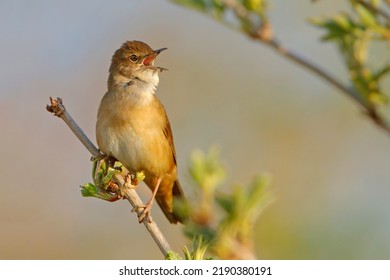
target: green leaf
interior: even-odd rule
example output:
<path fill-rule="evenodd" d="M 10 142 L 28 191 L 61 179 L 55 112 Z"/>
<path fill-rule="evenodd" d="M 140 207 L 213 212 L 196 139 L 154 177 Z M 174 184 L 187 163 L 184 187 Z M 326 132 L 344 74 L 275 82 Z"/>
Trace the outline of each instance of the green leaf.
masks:
<path fill-rule="evenodd" d="M 377 25 L 377 21 L 375 15 L 368 9 L 362 5 L 360 4 L 356 4 L 355 7 L 355 9 L 362 23 L 367 26 L 373 27 Z"/>
<path fill-rule="evenodd" d="M 257 176 L 249 186 L 249 189 L 246 203 L 248 206 L 248 208 L 253 209 L 258 207 L 262 203 L 265 196 L 265 190 L 268 185 L 269 185 L 270 181 L 269 177 L 267 176 Z"/>
<path fill-rule="evenodd" d="M 197 184 L 202 187 L 203 190 L 209 192 L 213 192 L 217 186 L 223 182 L 225 178 L 225 171 L 219 161 L 219 151 L 215 148 L 211 148 L 207 154 L 204 154 L 201 150 L 195 151 L 192 155 L 192 161 L 190 165 L 189 171 L 192 177 Z"/>
<path fill-rule="evenodd" d="M 98 192 L 96 186 L 93 184 L 91 183 L 87 183 L 82 186 L 81 187 L 80 185 L 81 189 L 82 196 L 87 197 L 95 197 Z"/>
<path fill-rule="evenodd" d="M 350 31 L 357 26 L 355 26 L 355 25 L 349 16 L 345 13 L 341 13 L 336 15 L 332 18 L 332 20 L 339 28 L 345 32 L 349 32 Z"/>
<path fill-rule="evenodd" d="M 137 172 L 135 178 L 136 176 L 136 179 L 140 182 L 141 182 L 145 179 L 145 175 L 143 171 L 139 172 Z"/>
<path fill-rule="evenodd" d="M 247 10 L 255 13 L 260 15 L 264 15 L 265 13 L 266 5 L 266 1 L 264 0 L 242 0 L 243 5 Z"/>
<path fill-rule="evenodd" d="M 185 246 L 183 249 L 184 254 L 186 260 L 204 260 L 205 258 L 205 254 L 207 250 L 208 246 L 208 242 L 206 242 L 203 236 L 204 235 L 196 235 L 196 233 L 193 237 L 192 242 L 191 251 Z"/>
<path fill-rule="evenodd" d="M 206 12 L 207 8 L 206 1 L 198 0 L 170 0 L 173 2 L 177 4 L 181 5 L 185 7 L 195 9 L 204 12 Z"/>
<path fill-rule="evenodd" d="M 182 259 L 179 254 L 173 251 L 170 251 L 166 254 L 165 259 L 166 260 L 182 260 Z"/>
<path fill-rule="evenodd" d="M 107 201 L 114 201 L 118 199 L 117 195 L 111 193 L 102 188 L 91 183 L 87 183 L 82 186 L 80 186 L 81 188 L 81 193 L 83 197 L 93 197 L 101 199 Z"/>
<path fill-rule="evenodd" d="M 224 194 L 220 193 L 218 193 L 217 195 L 216 193 L 215 199 L 219 206 L 225 210 L 228 214 L 231 214 L 233 211 L 234 207 L 232 199 L 229 195 Z"/>
<path fill-rule="evenodd" d="M 335 40 L 340 42 L 344 40 L 346 36 L 350 36 L 354 31 L 357 27 L 352 20 L 346 13 L 341 13 L 336 15 L 329 19 L 312 19 L 309 21 L 313 24 L 326 30 L 326 34 L 321 37 L 322 41 L 330 41 Z"/>
<path fill-rule="evenodd" d="M 368 99 L 370 102 L 371 103 L 375 105 L 383 105 L 387 103 L 388 101 L 388 100 L 387 96 L 384 95 L 379 92 L 372 92 L 370 93 L 369 94 Z"/>

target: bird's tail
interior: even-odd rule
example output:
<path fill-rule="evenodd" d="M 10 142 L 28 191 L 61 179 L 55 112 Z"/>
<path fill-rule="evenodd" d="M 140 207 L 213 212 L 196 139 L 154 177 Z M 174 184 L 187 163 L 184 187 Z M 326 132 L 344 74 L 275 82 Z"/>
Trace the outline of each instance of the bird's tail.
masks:
<path fill-rule="evenodd" d="M 160 185 L 160 186 L 158 194 L 156 196 L 156 200 L 161 209 L 171 224 L 172 223 L 179 223 L 177 222 L 183 223 L 185 219 L 184 219 L 183 215 L 179 215 L 176 210 L 174 206 L 176 204 L 175 201 L 180 200 L 185 200 L 184 194 L 180 184 L 178 180 L 177 179 L 174 183 L 172 190 L 172 194 L 168 194 L 161 192 L 160 191 L 160 190 L 165 189 L 167 189 Z M 170 199 L 167 198 L 172 198 Z"/>

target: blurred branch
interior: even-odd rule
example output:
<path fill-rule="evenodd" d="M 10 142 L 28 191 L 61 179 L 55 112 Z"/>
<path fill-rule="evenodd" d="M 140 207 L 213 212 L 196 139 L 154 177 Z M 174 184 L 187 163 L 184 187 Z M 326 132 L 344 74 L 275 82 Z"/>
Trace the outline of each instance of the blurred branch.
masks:
<path fill-rule="evenodd" d="M 338 89 L 344 94 L 359 104 L 364 107 L 366 106 L 364 102 L 357 93 L 351 88 L 345 85 L 335 77 L 315 63 L 305 58 L 299 54 L 293 51 L 288 49 L 280 43 L 280 41 L 275 38 L 270 39 L 266 41 L 262 40 L 260 36 L 254 35 L 253 34 L 253 38 L 261 40 L 264 43 L 275 50 L 276 52 L 312 72 L 332 85 Z"/>
<path fill-rule="evenodd" d="M 236 17 L 241 32 L 271 48 L 289 60 L 301 66 L 333 86 L 356 103 L 371 120 L 390 135 L 390 125 L 388 121 L 379 111 L 377 105 L 381 105 L 387 100 L 385 95 L 378 88 L 379 78 L 382 78 L 387 71 L 387 66 L 376 72 L 379 74 L 370 76 L 371 80 L 367 78 L 367 67 L 360 65 L 361 71 L 351 71 L 354 75 L 361 74 L 351 78 L 353 85 L 348 85 L 343 83 L 333 75 L 312 61 L 300 54 L 287 48 L 274 36 L 272 28 L 267 16 L 267 0 L 170 0 L 176 3 L 187 7 L 196 9 L 202 12 L 210 14 L 216 19 L 229 26 L 237 29 L 237 23 L 231 24 L 231 17 L 225 16 L 229 10 L 233 12 Z M 375 8 L 375 11 L 383 17 L 387 18 L 388 14 L 365 1 L 356 1 L 362 2 L 371 9 Z M 376 26 L 374 27 L 381 31 L 384 38 L 388 37 L 387 29 Z M 365 11 L 359 10 L 361 16 L 364 16 L 372 21 Z M 347 66 L 353 67 L 354 63 Z M 369 88 L 374 86 L 374 89 Z"/>
<path fill-rule="evenodd" d="M 100 152 L 89 139 L 66 110 L 61 98 L 53 99 L 55 98 L 50 97 L 50 101 L 51 105 L 47 105 L 46 109 L 53 114 L 58 117 L 62 119 L 67 124 L 77 137 L 80 141 L 95 158 L 100 158 L 105 157 Z M 114 177 L 116 182 L 119 186 L 119 190 L 120 196 L 122 196 L 129 201 L 129 202 L 136 211 L 139 216 L 143 210 L 137 206 L 144 205 L 135 190 L 135 186 L 127 184 L 129 183 L 119 174 L 115 174 Z M 144 219 L 143 222 L 144 225 L 158 246 L 161 252 L 166 256 L 172 251 L 170 246 L 155 222 L 151 219 Z"/>
<path fill-rule="evenodd" d="M 305 58 L 299 54 L 284 47 L 278 40 L 274 38 L 267 41 L 262 40 L 260 36 L 253 36 L 253 38 L 261 40 L 264 43 L 275 50 L 276 52 L 290 60 L 300 65 L 313 73 L 338 89 L 342 93 L 346 96 L 350 98 L 357 103 L 366 115 L 376 124 L 385 131 L 390 134 L 390 125 L 386 119 L 378 113 L 377 109 L 371 104 L 367 102 L 351 87 L 349 87 L 325 70 L 318 65 L 311 61 Z"/>

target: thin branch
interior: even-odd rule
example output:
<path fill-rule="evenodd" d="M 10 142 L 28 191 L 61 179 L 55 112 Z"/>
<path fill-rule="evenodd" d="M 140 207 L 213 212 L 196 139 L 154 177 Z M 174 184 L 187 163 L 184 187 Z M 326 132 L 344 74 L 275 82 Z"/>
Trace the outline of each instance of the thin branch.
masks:
<path fill-rule="evenodd" d="M 50 97 L 50 101 L 51 105 L 47 105 L 46 109 L 50 112 L 64 120 L 80 141 L 88 150 L 94 157 L 101 157 L 102 155 L 98 149 L 94 145 L 85 134 L 66 110 L 61 98 L 53 99 L 55 98 Z M 138 206 L 144 205 L 137 193 L 136 194 L 135 187 L 137 186 L 128 186 L 124 179 L 121 175 L 117 174 L 116 173 L 115 178 L 120 188 L 122 194 L 129 202 L 136 211 L 139 216 L 142 211 Z M 151 219 L 144 219 L 143 222 L 144 225 L 149 232 L 161 251 L 165 257 L 168 252 L 172 251 L 170 246 L 155 222 Z"/>
<path fill-rule="evenodd" d="M 168 242 L 165 238 L 160 230 L 157 225 L 150 216 L 150 220 L 146 218 L 143 221 L 143 223 L 158 246 L 161 252 L 162 252 L 165 258 L 168 252 L 172 251 L 172 250 Z M 120 175 L 116 173 L 115 178 L 122 190 L 121 193 L 129 202 L 136 211 L 138 216 L 141 214 L 142 210 L 138 210 L 140 205 L 144 205 L 140 198 L 133 187 L 129 188 L 130 187 L 125 187 L 125 182 L 124 178 Z"/>
<path fill-rule="evenodd" d="M 346 86 L 340 81 L 319 66 L 299 55 L 299 54 L 289 50 L 285 47 L 276 39 L 272 39 L 266 42 L 265 42 L 269 47 L 273 48 L 276 52 L 290 60 L 296 63 L 314 73 L 334 86 L 347 96 L 351 98 L 359 104 L 365 107 L 366 105 L 364 101 L 358 94 L 358 93 L 351 88 Z"/>
<path fill-rule="evenodd" d="M 92 155 L 94 157 L 98 157 L 103 155 L 100 152 L 94 145 L 78 125 L 66 110 L 62 100 L 61 98 L 54 99 L 53 97 L 50 97 L 50 101 L 51 105 L 47 105 L 46 107 L 47 111 L 51 112 L 52 113 L 56 116 L 62 119 L 69 127 L 80 141 L 87 149 Z"/>
<path fill-rule="evenodd" d="M 353 88 L 346 85 L 328 72 L 321 68 L 320 66 L 305 58 L 301 55 L 288 49 L 279 42 L 273 35 L 271 25 L 267 21 L 263 22 L 261 26 L 257 26 L 257 24 L 252 22 L 250 13 L 239 2 L 231 0 L 221 0 L 222 3 L 228 8 L 232 9 L 238 18 L 243 21 L 251 24 L 253 29 L 249 34 L 250 37 L 272 48 L 279 54 L 305 68 L 338 89 L 342 93 L 349 97 L 358 104 L 366 116 L 367 116 L 376 124 L 390 135 L 390 125 L 386 119 L 381 115 L 378 112 L 375 106 L 365 101 Z M 382 14 L 385 18 L 387 14 Z M 364 2 L 363 0 L 358 2 Z"/>
<path fill-rule="evenodd" d="M 276 39 L 272 39 L 268 41 L 264 41 L 259 37 L 257 38 L 267 45 L 272 48 L 281 55 L 305 68 L 324 80 L 338 89 L 341 93 L 350 98 L 358 104 L 361 108 L 366 116 L 367 116 L 376 124 L 386 132 L 390 135 L 390 125 L 377 111 L 375 107 L 368 103 L 352 88 L 345 85 L 340 81 L 319 66 L 308 60 L 296 53 L 287 49 L 279 43 Z"/>

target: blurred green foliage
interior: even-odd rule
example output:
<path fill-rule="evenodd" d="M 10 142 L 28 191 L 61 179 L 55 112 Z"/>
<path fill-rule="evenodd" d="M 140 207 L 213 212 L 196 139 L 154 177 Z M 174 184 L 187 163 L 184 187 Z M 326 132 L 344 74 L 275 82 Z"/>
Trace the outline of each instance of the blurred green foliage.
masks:
<path fill-rule="evenodd" d="M 390 40 L 390 1 L 382 0 L 349 0 L 350 9 L 327 17 L 310 19 L 312 24 L 323 29 L 326 34 L 321 38 L 327 42 L 332 42 L 337 46 L 344 61 L 349 78 L 347 83 L 340 82 L 337 78 L 332 76 L 332 71 L 327 72 L 318 65 L 295 52 L 291 52 L 283 46 L 273 33 L 272 24 L 268 18 L 268 3 L 273 1 L 257 0 L 170 0 L 175 3 L 186 7 L 195 9 L 203 13 L 213 16 L 216 20 L 236 29 L 248 36 L 274 48 L 281 55 L 288 58 L 309 70 L 352 97 L 362 108 L 373 121 L 390 133 L 390 125 L 383 115 L 378 113 L 388 101 L 388 97 L 382 88 L 383 80 L 389 76 L 390 68 L 389 61 L 382 60 L 379 65 L 370 60 L 371 56 L 375 53 L 375 49 L 370 47 L 374 42 L 388 48 Z"/>
<path fill-rule="evenodd" d="M 311 23 L 325 30 L 325 34 L 322 38 L 323 41 L 334 43 L 338 48 L 344 60 L 349 73 L 349 77 L 352 84 L 363 100 L 368 104 L 372 106 L 385 104 L 388 100 L 388 98 L 381 88 L 381 83 L 390 70 L 390 66 L 387 61 L 382 65 L 376 65 L 370 64 L 369 58 L 373 51 L 370 48 L 370 44 L 374 42 L 381 42 L 385 44 L 389 43 L 390 37 L 389 20 L 385 19 L 378 14 L 378 10 L 382 1 L 349 1 L 351 5 L 351 11 L 347 12 L 342 12 L 329 17 L 312 19 Z"/>
<path fill-rule="evenodd" d="M 192 260 L 211 259 L 206 253 L 220 259 L 254 259 L 253 235 L 255 222 L 262 210 L 270 200 L 266 189 L 269 180 L 267 176 L 256 177 L 248 186 L 234 185 L 230 193 L 220 192 L 219 188 L 225 179 L 226 172 L 219 159 L 219 151 L 214 147 L 206 154 L 200 151 L 195 151 L 192 156 L 189 172 L 195 184 L 193 195 L 189 201 L 178 200 L 174 206 L 187 221 L 184 226 L 184 231 L 187 236 L 192 239 L 192 245 L 190 249 L 184 246 L 183 251 L 185 260 Z M 92 171 L 93 183 L 87 183 L 81 187 L 81 192 L 84 197 L 93 197 L 109 201 L 114 201 L 118 199 L 118 189 L 112 189 L 113 177 L 117 174 L 125 175 L 127 171 L 120 162 L 97 158 L 93 160 L 93 166 Z M 164 257 L 169 260 L 182 258 L 177 252 L 170 252 Z M 142 181 L 145 175 L 141 172 L 135 175 L 138 181 Z"/>
<path fill-rule="evenodd" d="M 383 81 L 389 77 L 390 69 L 389 59 L 383 59 L 379 61 L 372 59 L 379 47 L 389 48 L 390 40 L 390 1 L 382 0 L 348 0 L 350 8 L 340 13 L 320 18 L 309 19 L 311 24 L 322 29 L 325 33 L 322 37 L 323 42 L 330 42 L 336 46 L 341 56 L 348 74 L 348 81 L 341 81 L 332 75 L 332 71 L 327 72 L 318 64 L 305 58 L 295 51 L 291 51 L 281 44 L 273 30 L 268 14 L 270 1 L 262 0 L 170 0 L 184 7 L 191 8 L 211 16 L 218 21 L 241 32 L 251 38 L 259 41 L 273 48 L 281 55 L 297 63 L 336 87 L 344 93 L 352 97 L 374 122 L 390 133 L 390 125 L 382 113 L 388 101 L 388 97 L 383 89 Z M 217 160 L 217 153 L 212 150 L 207 155 L 196 151 L 194 155 L 190 172 L 199 189 L 197 199 L 191 203 L 190 210 L 191 221 L 185 226 L 185 231 L 188 236 L 203 236 L 209 245 L 209 251 L 215 256 L 222 259 L 247 258 L 254 258 L 252 247 L 252 236 L 254 222 L 263 208 L 267 205 L 270 199 L 266 191 L 268 183 L 268 178 L 263 176 L 255 178 L 248 186 L 234 185 L 230 194 L 222 194 L 218 188 L 225 177 L 224 170 Z M 215 206 L 219 206 L 219 215 Z"/>
<path fill-rule="evenodd" d="M 185 260 L 210 260 L 213 258 L 207 257 L 205 255 L 208 248 L 208 244 L 204 241 L 204 239 L 202 235 L 198 236 L 194 236 L 192 240 L 192 244 L 191 249 L 189 249 L 185 246 L 184 245 L 183 251 Z M 165 259 L 168 260 L 181 260 L 183 259 L 178 253 L 174 252 L 169 252 L 166 257 Z"/>
<path fill-rule="evenodd" d="M 266 176 L 260 176 L 256 177 L 246 186 L 236 184 L 231 188 L 230 192 L 222 192 L 220 189 L 226 173 L 220 161 L 217 149 L 213 148 L 206 154 L 198 150 L 193 153 L 192 159 L 189 170 L 192 177 L 195 183 L 194 194 L 187 206 L 189 209 L 189 219 L 184 228 L 185 234 L 193 240 L 192 250 L 184 249 L 186 259 L 204 259 L 207 247 L 208 249 L 208 254 L 219 259 L 252 259 L 256 258 L 254 251 L 253 236 L 255 222 L 261 213 L 261 211 L 270 201 L 270 196 L 267 187 L 270 179 Z"/>
<path fill-rule="evenodd" d="M 194 9 L 212 16 L 216 19 L 233 27 L 235 27 L 236 22 L 229 22 L 232 18 L 228 16 L 228 13 L 233 10 L 236 16 L 236 20 L 238 20 L 239 26 L 244 32 L 249 33 L 254 32 L 251 28 L 251 21 L 256 21 L 257 24 L 260 24 L 266 21 L 267 16 L 266 9 L 268 6 L 267 1 L 263 0 L 242 0 L 234 1 L 212 0 L 171 0 L 171 1 L 183 6 Z"/>

